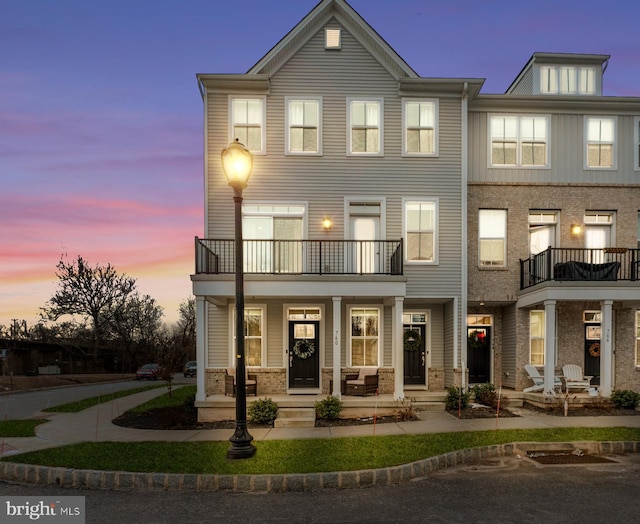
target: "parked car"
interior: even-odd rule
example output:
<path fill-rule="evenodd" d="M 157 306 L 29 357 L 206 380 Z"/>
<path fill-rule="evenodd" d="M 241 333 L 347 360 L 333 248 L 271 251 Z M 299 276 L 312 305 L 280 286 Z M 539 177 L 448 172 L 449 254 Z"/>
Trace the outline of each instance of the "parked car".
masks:
<path fill-rule="evenodd" d="M 136 380 L 146 379 L 150 379 L 157 380 L 159 376 L 160 372 L 160 368 L 158 364 L 146 364 L 139 368 L 136 372 Z"/>
<path fill-rule="evenodd" d="M 187 361 L 184 367 L 183 374 L 184 372 L 184 377 L 195 377 L 197 372 L 197 361 Z"/>

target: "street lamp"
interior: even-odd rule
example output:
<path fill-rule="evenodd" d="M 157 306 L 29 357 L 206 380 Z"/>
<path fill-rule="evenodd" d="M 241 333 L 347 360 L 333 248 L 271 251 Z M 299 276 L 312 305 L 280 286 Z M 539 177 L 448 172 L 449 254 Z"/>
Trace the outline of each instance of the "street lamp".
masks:
<path fill-rule="evenodd" d="M 234 434 L 230 439 L 231 445 L 227 452 L 227 459 L 241 459 L 254 457 L 257 449 L 251 443 L 253 438 L 247 430 L 245 345 L 244 328 L 243 249 L 242 220 L 242 191 L 247 187 L 247 183 L 253 167 L 253 156 L 249 150 L 237 140 L 221 151 L 221 158 L 223 170 L 229 185 L 234 189 L 235 217 L 235 255 L 236 331 L 236 426 Z"/>

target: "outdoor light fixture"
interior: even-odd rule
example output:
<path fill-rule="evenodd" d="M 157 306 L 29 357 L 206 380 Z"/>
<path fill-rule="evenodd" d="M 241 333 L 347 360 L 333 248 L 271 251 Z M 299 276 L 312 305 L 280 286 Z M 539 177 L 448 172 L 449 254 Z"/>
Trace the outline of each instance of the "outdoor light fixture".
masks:
<path fill-rule="evenodd" d="M 575 237 L 579 236 L 581 234 L 582 230 L 582 228 L 580 224 L 572 224 L 571 227 L 571 235 Z"/>
<path fill-rule="evenodd" d="M 324 217 L 322 221 L 322 226 L 325 231 L 330 231 L 332 228 L 332 221 L 330 218 L 326 217 Z"/>
<path fill-rule="evenodd" d="M 254 457 L 257 449 L 251 443 L 253 439 L 247 429 L 245 344 L 244 329 L 243 250 L 242 221 L 242 191 L 246 188 L 253 166 L 253 154 L 237 140 L 222 151 L 221 156 L 222 166 L 229 185 L 234 189 L 235 217 L 235 251 L 236 335 L 236 426 L 234 434 L 230 439 L 231 445 L 227 453 L 227 459 L 241 459 Z"/>

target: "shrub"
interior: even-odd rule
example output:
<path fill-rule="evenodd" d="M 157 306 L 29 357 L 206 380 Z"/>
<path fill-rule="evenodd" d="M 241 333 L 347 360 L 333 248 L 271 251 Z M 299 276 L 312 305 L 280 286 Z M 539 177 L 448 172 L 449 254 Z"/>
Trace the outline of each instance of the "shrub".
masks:
<path fill-rule="evenodd" d="M 334 396 L 329 396 L 325 399 L 315 402 L 314 406 L 317 418 L 332 420 L 338 419 L 342 410 L 343 405 L 341 400 Z"/>
<path fill-rule="evenodd" d="M 394 416 L 397 421 L 412 421 L 420 419 L 418 415 L 419 410 L 413 404 L 413 399 L 403 399 L 394 402 L 395 406 L 394 411 Z"/>
<path fill-rule="evenodd" d="M 496 407 L 498 402 L 498 396 L 495 389 L 494 385 L 489 383 L 483 384 L 477 384 L 472 387 L 476 402 L 483 405 L 492 407 Z"/>
<path fill-rule="evenodd" d="M 635 409 L 640 403 L 640 393 L 630 390 L 616 390 L 612 392 L 611 397 L 612 402 L 619 408 L 630 409 Z"/>
<path fill-rule="evenodd" d="M 447 390 L 447 395 L 445 399 L 445 404 L 447 409 L 452 410 L 456 410 L 459 408 L 463 409 L 467 407 L 469 402 L 470 397 L 470 393 L 462 387 L 451 386 Z"/>
<path fill-rule="evenodd" d="M 266 398 L 262 399 L 259 399 L 251 403 L 248 409 L 248 416 L 251 421 L 257 424 L 273 424 L 277 416 L 278 410 L 278 405 L 270 398 Z"/>

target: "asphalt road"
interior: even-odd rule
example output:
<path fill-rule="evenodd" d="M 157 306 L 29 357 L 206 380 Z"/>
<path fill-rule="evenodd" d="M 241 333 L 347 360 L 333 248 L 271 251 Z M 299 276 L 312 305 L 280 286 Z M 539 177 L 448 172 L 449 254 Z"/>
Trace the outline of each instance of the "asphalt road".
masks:
<path fill-rule="evenodd" d="M 70 490 L 0 484 L 0 496 L 58 496 L 63 495 L 86 496 L 86 523 L 105 524 L 130 522 L 186 524 L 236 522 L 240 521 L 270 523 L 427 523 L 581 523 L 637 523 L 640 512 L 640 456 L 619 457 L 621 463 L 614 465 L 564 466 L 538 466 L 527 460 L 508 459 L 482 466 L 467 466 L 434 473 L 426 478 L 401 485 L 379 488 L 308 493 L 259 494 L 157 492 L 153 493 Z"/>
<path fill-rule="evenodd" d="M 114 392 L 141 387 L 157 383 L 162 385 L 163 381 L 143 381 L 131 380 L 119 382 L 83 385 L 49 389 L 37 391 L 18 392 L 10 394 L 0 395 L 0 419 L 5 420 L 26 419 L 32 417 L 41 410 L 50 407 Z M 176 375 L 173 384 L 191 383 L 195 384 L 195 378 L 186 379 Z"/>

